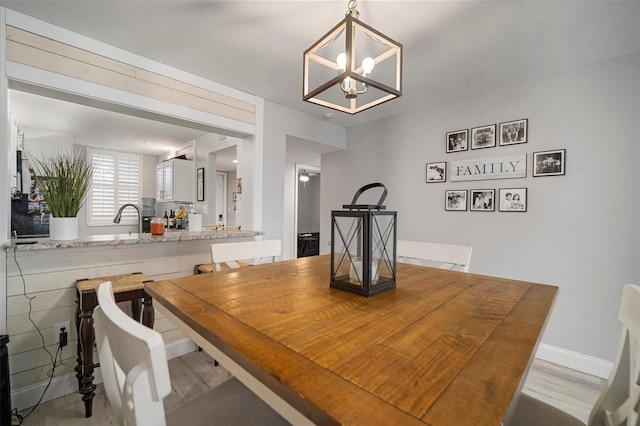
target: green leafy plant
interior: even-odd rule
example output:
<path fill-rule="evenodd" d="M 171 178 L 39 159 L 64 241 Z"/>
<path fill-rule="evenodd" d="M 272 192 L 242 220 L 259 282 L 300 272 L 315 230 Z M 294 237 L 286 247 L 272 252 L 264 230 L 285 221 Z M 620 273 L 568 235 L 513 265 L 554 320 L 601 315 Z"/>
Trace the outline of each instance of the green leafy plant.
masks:
<path fill-rule="evenodd" d="M 42 159 L 33 158 L 31 172 L 41 190 L 50 212 L 53 217 L 76 217 L 85 200 L 92 181 L 93 167 L 86 157 L 85 151 L 75 151 L 71 153 L 58 153 Z"/>

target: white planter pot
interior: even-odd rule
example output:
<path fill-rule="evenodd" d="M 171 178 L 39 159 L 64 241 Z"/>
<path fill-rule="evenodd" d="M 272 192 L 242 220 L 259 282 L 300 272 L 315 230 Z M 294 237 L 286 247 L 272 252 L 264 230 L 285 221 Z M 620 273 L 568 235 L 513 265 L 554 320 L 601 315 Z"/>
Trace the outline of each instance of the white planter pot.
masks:
<path fill-rule="evenodd" d="M 78 217 L 50 217 L 49 225 L 50 237 L 51 240 L 74 240 L 78 239 Z"/>

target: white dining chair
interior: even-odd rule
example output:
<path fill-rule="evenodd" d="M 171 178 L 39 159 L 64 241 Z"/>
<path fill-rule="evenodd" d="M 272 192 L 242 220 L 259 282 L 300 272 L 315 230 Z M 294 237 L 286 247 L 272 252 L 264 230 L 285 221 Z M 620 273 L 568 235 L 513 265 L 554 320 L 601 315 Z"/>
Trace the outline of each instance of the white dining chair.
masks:
<path fill-rule="evenodd" d="M 234 377 L 165 415 L 163 399 L 172 392 L 164 342 L 159 333 L 137 322 L 124 313 L 116 304 L 110 281 L 99 285 L 97 296 L 99 303 L 94 312 L 94 322 L 97 346 L 107 398 L 120 424 L 126 426 L 203 425 L 287 425 L 290 424 Z"/>
<path fill-rule="evenodd" d="M 216 271 L 220 271 L 223 263 L 233 269 L 241 268 L 239 261 L 250 261 L 253 265 L 275 261 L 277 257 L 281 255 L 282 249 L 280 240 L 259 240 L 257 241 L 252 241 L 228 243 L 211 244 L 211 252 L 212 262 Z"/>
<path fill-rule="evenodd" d="M 232 269 L 237 269 L 248 264 L 240 261 L 249 261 L 250 264 L 257 264 L 271 262 L 275 261 L 277 257 L 281 255 L 282 249 L 280 240 L 261 240 L 257 241 L 253 241 L 229 243 L 223 243 L 211 244 L 210 249 L 211 253 L 212 263 L 195 265 L 194 274 L 217 272 L 221 271 L 223 266 Z"/>
<path fill-rule="evenodd" d="M 607 384 L 592 410 L 587 425 L 592 426 L 640 426 L 640 287 L 628 283 L 624 288 L 618 317 L 622 324 L 622 332 L 616 361 Z M 585 426 L 581 421 L 554 407 L 526 394 L 522 394 L 515 409 L 509 424 L 511 426 Z"/>
<path fill-rule="evenodd" d="M 467 246 L 432 243 L 402 240 L 398 240 L 396 248 L 397 260 L 400 262 L 428 266 L 433 265 L 442 269 L 459 270 L 468 273 L 471 260 L 472 248 Z"/>

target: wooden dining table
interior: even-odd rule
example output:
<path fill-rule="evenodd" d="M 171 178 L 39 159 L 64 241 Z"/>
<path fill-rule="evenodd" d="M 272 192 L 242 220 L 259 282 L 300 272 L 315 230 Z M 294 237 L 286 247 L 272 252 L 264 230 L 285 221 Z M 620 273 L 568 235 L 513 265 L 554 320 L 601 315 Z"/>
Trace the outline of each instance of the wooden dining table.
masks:
<path fill-rule="evenodd" d="M 365 297 L 329 287 L 330 254 L 149 283 L 145 286 L 158 309 L 234 375 L 293 424 L 400 425 L 462 426 L 499 425 L 507 418 L 518 397 L 558 291 L 557 287 L 507 279 L 397 263 L 397 288 L 369 297 Z"/>

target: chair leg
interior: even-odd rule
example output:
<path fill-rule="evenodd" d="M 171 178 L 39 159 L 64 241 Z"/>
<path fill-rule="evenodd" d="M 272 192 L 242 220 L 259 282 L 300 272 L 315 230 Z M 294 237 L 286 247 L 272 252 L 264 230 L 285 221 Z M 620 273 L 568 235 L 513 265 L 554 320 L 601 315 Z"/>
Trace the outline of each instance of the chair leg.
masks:
<path fill-rule="evenodd" d="M 152 304 L 153 301 L 151 297 L 145 294 L 143 301 L 142 324 L 152 329 L 153 329 L 154 325 L 155 317 L 155 311 Z"/>
<path fill-rule="evenodd" d="M 141 299 L 132 299 L 131 302 L 132 316 L 135 321 L 140 322 L 141 320 L 142 303 Z"/>

